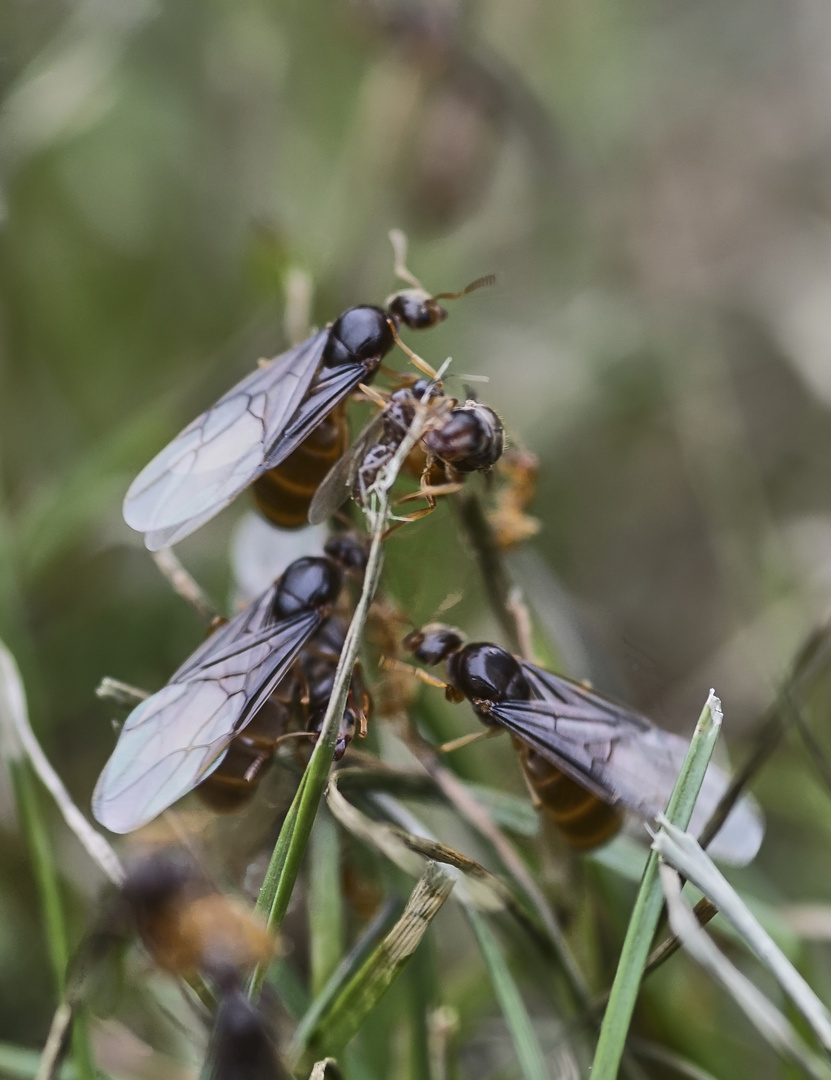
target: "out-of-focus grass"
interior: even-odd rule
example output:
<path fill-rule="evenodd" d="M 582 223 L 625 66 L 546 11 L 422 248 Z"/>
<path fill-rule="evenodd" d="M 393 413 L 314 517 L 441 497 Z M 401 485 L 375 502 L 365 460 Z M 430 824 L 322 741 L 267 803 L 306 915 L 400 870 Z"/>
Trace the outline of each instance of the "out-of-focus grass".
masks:
<path fill-rule="evenodd" d="M 436 9 L 431 38 L 381 29 L 377 15 L 393 7 L 338 3 L 163 7 L 136 0 L 111 11 L 96 4 L 11 7 L 0 17 L 0 482 L 0 633 L 20 662 L 43 744 L 82 807 L 113 742 L 109 711 L 92 694 L 105 673 L 155 689 L 197 643 L 202 630 L 161 579 L 119 514 L 128 480 L 173 433 L 263 356 L 283 348 L 281 282 L 288 267 L 302 266 L 316 282 L 314 318 L 321 324 L 352 303 L 382 300 L 392 287 L 386 231 L 397 224 L 411 233 L 411 266 L 430 288 L 454 289 L 494 271 L 499 285 L 455 305 L 447 323 L 412 343 L 436 363 L 453 354 L 453 372 L 489 375 L 477 392 L 500 411 L 513 437 L 541 454 L 539 566 L 519 555 L 512 565 L 550 628 L 567 671 L 621 696 L 668 725 L 687 730 L 710 684 L 724 700 L 726 741 L 740 738 L 771 700 L 795 650 L 827 605 L 831 542 L 831 365 L 827 74 L 831 23 L 823 3 L 618 6 L 590 2 L 495 4 Z M 768 838 L 758 865 L 735 878 L 769 903 L 829 900 L 829 793 L 793 736 L 761 774 L 756 789 L 769 810 Z M 678 956 L 645 985 L 638 1028 L 722 1076 L 780 1075 L 726 997 Z M 33 1047 L 43 1042 L 53 1004 L 26 850 L 5 791 L 0 850 L 0 1040 Z M 463 597 L 446 615 L 476 637 L 499 637 L 447 506 L 387 544 L 386 586 L 420 625 L 453 593 Z M 615 875 L 523 839 L 532 866 L 562 910 L 594 988 L 609 985 L 633 894 Z M 513 1064 L 474 942 L 444 910 L 436 922 L 442 1002 L 458 1010 L 462 1075 L 512 1074 Z M 226 593 L 232 508 L 182 547 L 183 558 L 219 603 Z M 358 1050 L 349 1075 L 383 1075 L 395 1053 L 381 1038 L 405 1023 L 407 994 L 393 992 Z M 77 937 L 88 922 L 94 884 L 82 855 L 49 821 Z M 521 777 L 504 739 L 455 755 L 462 775 L 522 794 Z M 560 1032 L 524 944 L 511 938 L 511 963 L 546 1047 Z M 831 994 L 828 945 L 806 939 L 796 960 L 825 1001 Z M 805 718 L 827 752 L 828 676 L 814 680 Z M 473 727 L 469 710 L 429 706 L 454 733 Z M 447 843 L 472 843 L 449 812 L 435 814 Z"/>

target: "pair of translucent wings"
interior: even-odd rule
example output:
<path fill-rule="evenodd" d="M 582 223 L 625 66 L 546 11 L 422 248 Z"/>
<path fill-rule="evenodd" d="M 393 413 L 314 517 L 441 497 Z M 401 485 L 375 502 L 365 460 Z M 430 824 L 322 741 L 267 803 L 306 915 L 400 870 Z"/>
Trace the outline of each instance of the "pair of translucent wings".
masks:
<path fill-rule="evenodd" d="M 152 551 L 178 542 L 212 518 L 263 473 L 287 458 L 367 373 L 363 364 L 345 364 L 318 372 L 329 331 L 323 330 L 249 374 L 189 425 L 141 471 L 128 490 L 124 503 L 124 518 L 131 527 L 145 534 L 145 545 Z"/>
<path fill-rule="evenodd" d="M 325 522 L 347 499 L 354 487 L 367 450 L 382 437 L 387 423 L 388 409 L 381 409 L 369 422 L 347 450 L 332 467 L 316 491 L 310 504 L 308 518 L 310 524 L 315 525 Z M 407 431 L 401 430 L 401 439 L 403 439 Z"/>
<path fill-rule="evenodd" d="M 91 806 L 96 820 L 115 833 L 131 832 L 150 821 L 192 789 L 218 766 L 230 741 L 246 726 L 289 670 L 301 649 L 320 626 L 323 618 L 318 612 L 304 612 L 275 623 L 270 616 L 276 585 L 265 591 L 256 601 L 207 639 L 174 675 L 166 686 L 136 707 L 125 721 L 115 748 L 96 785 Z"/>
<path fill-rule="evenodd" d="M 665 809 L 689 745 L 683 738 L 659 728 L 644 717 L 578 684 L 521 660 L 521 667 L 536 697 L 531 700 L 509 700 L 489 705 L 489 712 L 497 722 L 534 749 L 538 754 L 605 802 L 621 806 L 649 821 Z M 762 816 L 752 797 L 742 796 L 709 848 L 714 856 L 739 865 L 752 861 L 760 846 L 764 831 Z M 693 833 L 701 830 L 729 784 L 729 778 L 719 767 L 709 766 L 690 827 Z"/>

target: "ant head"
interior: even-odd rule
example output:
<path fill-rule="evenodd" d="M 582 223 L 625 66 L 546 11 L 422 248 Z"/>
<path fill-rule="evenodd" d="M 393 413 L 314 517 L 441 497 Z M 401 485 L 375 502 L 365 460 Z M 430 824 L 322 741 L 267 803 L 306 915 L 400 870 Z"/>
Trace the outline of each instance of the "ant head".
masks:
<path fill-rule="evenodd" d="M 395 322 L 397 329 L 402 323 L 412 329 L 430 328 L 447 317 L 447 311 L 437 301 L 449 299 L 457 299 L 483 286 L 493 284 L 495 277 L 491 275 L 477 279 L 460 292 L 454 293 L 442 293 L 431 295 L 411 272 L 406 265 L 407 241 L 405 234 L 400 230 L 391 230 L 389 235 L 393 248 L 395 260 L 394 273 L 411 287 L 394 294 L 384 303 L 388 313 Z"/>
<path fill-rule="evenodd" d="M 458 651 L 464 645 L 465 639 L 461 632 L 444 624 L 434 623 L 412 632 L 403 640 L 404 647 L 418 660 L 428 666 L 434 666 L 444 661 L 452 654 Z"/>
<path fill-rule="evenodd" d="M 436 299 L 419 287 L 400 291 L 388 298 L 385 305 L 389 314 L 395 321 L 397 326 L 402 323 L 412 329 L 429 328 L 444 320 L 447 316 L 447 311 L 439 305 Z"/>
<path fill-rule="evenodd" d="M 366 541 L 356 533 L 350 532 L 335 533 L 325 542 L 324 553 L 334 560 L 343 570 L 356 576 L 362 576 L 366 568 L 368 557 L 368 547 Z"/>

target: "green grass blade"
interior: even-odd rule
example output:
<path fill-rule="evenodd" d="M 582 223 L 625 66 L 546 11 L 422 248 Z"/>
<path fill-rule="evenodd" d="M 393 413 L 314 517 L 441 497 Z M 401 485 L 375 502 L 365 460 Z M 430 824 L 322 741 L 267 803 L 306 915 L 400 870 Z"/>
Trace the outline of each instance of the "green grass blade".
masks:
<path fill-rule="evenodd" d="M 436 863 L 428 863 L 396 925 L 363 964 L 330 1007 L 319 1018 L 307 1041 L 316 1053 L 325 1052 L 337 1055 L 350 1041 L 363 1024 L 367 1017 L 407 964 L 435 916 L 453 889 L 454 878 Z"/>
<path fill-rule="evenodd" d="M 0 1075 L 5 1080 L 35 1080 L 40 1061 L 40 1054 L 36 1051 L 0 1042 Z M 78 1080 L 79 1074 L 74 1064 L 66 1063 L 58 1071 L 56 1080 Z"/>
<path fill-rule="evenodd" d="M 312 1031 L 316 1028 L 322 1015 L 330 1009 L 332 1005 L 365 962 L 367 957 L 376 947 L 382 936 L 387 934 L 396 920 L 400 916 L 403 900 L 390 899 L 372 920 L 356 943 L 342 960 L 321 992 L 313 1002 L 297 1027 L 287 1057 L 291 1060 L 297 1060 L 308 1042 Z"/>
<path fill-rule="evenodd" d="M 309 919 L 309 941 L 312 995 L 316 998 L 337 966 L 342 954 L 344 934 L 341 879 L 340 874 L 340 850 L 337 827 L 330 813 L 323 807 L 318 815 L 311 838 L 308 895 Z"/>
<path fill-rule="evenodd" d="M 658 874 L 659 859 L 653 850 L 648 860 L 628 928 L 598 1039 L 592 1070 L 592 1080 L 614 1080 L 618 1073 L 645 965 L 663 904 L 663 895 Z M 688 825 L 721 725 L 722 714 L 719 699 L 711 692 L 699 719 L 665 815 L 673 823 L 684 829 Z"/>
<path fill-rule="evenodd" d="M 26 732 L 30 731 L 25 693 L 19 671 L 12 655 L 0 641 L 0 749 L 8 767 L 12 789 L 31 860 L 43 910 L 45 937 L 59 1001 L 63 999 L 70 953 L 62 896 L 41 796 L 22 736 Z M 75 1015 L 71 1037 L 74 1061 L 80 1080 L 94 1080 L 95 1071 L 83 1016 Z"/>
<path fill-rule="evenodd" d="M 688 879 L 714 903 L 748 946 L 769 969 L 810 1026 L 817 1038 L 827 1051 L 831 1051 L 831 1016 L 823 1003 L 765 930 L 694 838 L 667 823 L 656 837 L 654 846 L 663 860 Z"/>
<path fill-rule="evenodd" d="M 480 914 L 480 908 L 491 911 L 512 910 L 505 901 L 510 894 L 502 883 L 473 861 L 445 846 L 438 844 L 420 820 L 388 796 L 376 796 L 373 801 L 398 827 L 396 832 L 376 821 L 364 818 L 352 807 L 349 816 L 345 812 L 347 805 L 339 794 L 336 783 L 331 783 L 329 791 L 330 806 L 341 800 L 337 816 L 342 823 L 366 842 L 377 846 L 397 865 L 406 869 L 412 851 L 418 850 L 449 861 L 451 875 L 457 878 L 456 897 L 470 921 L 501 1006 L 526 1080 L 535 1080 L 546 1077 L 543 1056 L 520 994 L 508 971 L 497 944 Z"/>
<path fill-rule="evenodd" d="M 355 662 L 358 657 L 369 609 L 380 579 L 383 562 L 383 541 L 390 518 L 390 491 L 405 460 L 423 434 L 427 416 L 426 405 L 417 408 L 412 424 L 392 459 L 378 476 L 368 510 L 372 538 L 361 594 L 348 630 L 337 668 L 328 705 L 314 749 L 278 838 L 258 901 L 258 908 L 267 914 L 269 927 L 278 931 L 287 910 L 331 768 L 340 719 L 343 715 Z M 250 987 L 252 997 L 259 993 L 265 975 L 262 964 L 253 974 Z"/>
<path fill-rule="evenodd" d="M 671 926 L 687 950 L 701 966 L 720 982 L 767 1042 L 784 1058 L 792 1058 L 812 1080 L 831 1080 L 831 1065 L 812 1051 L 778 1008 L 742 973 L 723 955 L 697 921 L 691 909 L 682 897 L 680 876 L 669 864 L 662 862 L 660 868 L 661 881 L 666 898 Z"/>
<path fill-rule="evenodd" d="M 548 1080 L 549 1076 L 542 1051 L 520 993 L 509 971 L 496 939 L 482 916 L 474 908 L 467 906 L 466 912 L 487 969 L 516 1051 L 522 1075 L 527 1080 Z"/>

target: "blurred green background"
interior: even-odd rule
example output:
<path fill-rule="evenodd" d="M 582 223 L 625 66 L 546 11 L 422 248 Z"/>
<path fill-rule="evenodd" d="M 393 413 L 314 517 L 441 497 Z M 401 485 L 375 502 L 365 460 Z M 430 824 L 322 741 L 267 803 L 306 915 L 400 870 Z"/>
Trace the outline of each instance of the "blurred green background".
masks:
<path fill-rule="evenodd" d="M 570 675 L 588 677 L 670 727 L 689 731 L 711 685 L 724 699 L 727 740 L 741 740 L 771 700 L 796 649 L 825 613 L 831 588 L 831 11 L 820 0 L 622 3 L 575 0 L 466 3 L 188 3 L 29 0 L 0 10 L 0 635 L 19 659 L 39 737 L 82 809 L 112 744 L 111 711 L 93 696 L 102 675 L 156 688 L 197 642 L 201 630 L 121 519 L 120 501 L 132 477 L 169 438 L 263 356 L 284 348 L 284 279 L 295 268 L 311 276 L 318 325 L 355 303 L 380 302 L 395 288 L 387 230 L 396 225 L 410 234 L 410 266 L 431 290 L 451 290 L 492 271 L 499 283 L 456 304 L 446 324 L 409 342 L 435 364 L 452 355 L 454 372 L 488 376 L 477 392 L 500 412 L 513 439 L 540 455 L 539 538 L 512 560 Z M 820 995 L 830 998 L 831 797 L 793 737 L 755 785 L 769 819 L 767 844 L 749 877 L 756 895 L 777 906 L 811 900 L 828 912 L 815 941 L 791 942 Z M 6 782 L 0 790 L 0 1040 L 39 1046 L 54 1006 L 35 890 Z M 389 582 L 418 624 L 451 593 L 465 597 L 451 615 L 473 633 L 498 636 L 447 506 L 389 545 Z M 719 994 L 681 958 L 664 979 L 645 1026 L 723 1076 L 783 1075 L 739 1016 L 715 1034 Z M 181 557 L 220 602 L 229 585 L 228 541 L 245 499 L 181 546 Z M 56 841 L 80 928 L 98 882 L 79 849 L 55 820 Z M 819 743 L 828 747 L 828 695 L 820 680 L 808 715 Z M 475 995 L 462 1007 L 471 1046 L 494 1002 Z M 470 1050 L 463 1075 L 513 1074 L 481 1050 Z M 449 993 L 478 969 L 472 946 Z M 618 942 L 627 907 L 605 931 Z"/>

